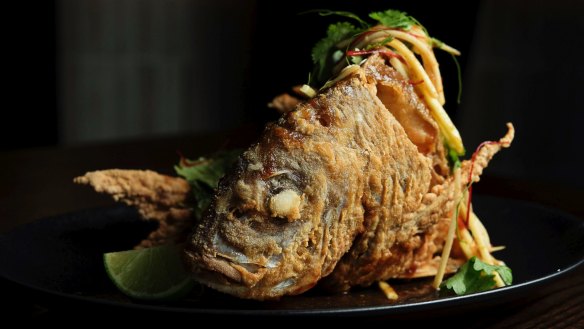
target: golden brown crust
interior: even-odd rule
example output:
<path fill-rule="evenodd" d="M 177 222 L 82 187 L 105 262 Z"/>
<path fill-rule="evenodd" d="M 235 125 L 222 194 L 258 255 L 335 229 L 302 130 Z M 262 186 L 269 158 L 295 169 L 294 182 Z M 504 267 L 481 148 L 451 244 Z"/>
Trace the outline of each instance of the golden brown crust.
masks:
<path fill-rule="evenodd" d="M 268 107 L 276 109 L 279 113 L 283 114 L 294 110 L 297 105 L 302 101 L 297 98 L 286 93 L 284 93 L 275 97 L 272 102 L 268 103 Z"/>
<path fill-rule="evenodd" d="M 400 124 L 405 131 L 410 141 L 416 145 L 419 152 L 425 155 L 431 154 L 435 152 L 438 145 L 442 144 L 439 138 L 439 131 L 438 126 L 421 100 L 417 95 L 411 83 L 403 79 L 399 73 L 392 68 L 386 65 L 383 60 L 379 55 L 374 55 L 369 58 L 363 67 L 369 77 L 373 77 L 377 88 L 377 95 L 380 100 Z"/>
<path fill-rule="evenodd" d="M 461 186 L 454 186 L 438 127 L 410 84 L 374 54 L 360 67 L 353 66 L 347 75 L 309 101 L 298 105 L 295 110 L 285 114 L 278 122 L 268 125 L 261 139 L 243 154 L 234 170 L 220 182 L 214 201 L 201 220 L 194 222 L 187 206 L 189 186 L 185 180 L 162 175 L 149 171 L 111 170 L 89 173 L 74 180 L 78 183 L 92 185 L 97 191 L 110 194 L 117 200 L 136 207 L 144 217 L 160 221 L 160 228 L 139 246 L 145 247 L 171 241 L 182 242 L 186 231 L 195 225 L 194 233 L 187 242 L 186 259 L 196 279 L 218 290 L 245 298 L 272 299 L 301 293 L 313 287 L 323 278 L 323 285 L 333 290 L 346 290 L 355 285 L 367 286 L 379 280 L 430 275 L 435 272 L 455 203 L 460 197 Z M 507 147 L 514 136 L 511 126 L 510 131 L 499 143 L 486 145 L 476 156 L 472 179 L 476 181 L 494 154 L 502 147 Z M 462 163 L 463 173 L 471 170 L 470 161 Z M 449 271 L 454 270 L 461 263 L 455 259 L 450 264 Z"/>
<path fill-rule="evenodd" d="M 196 229 L 187 248 L 187 256 L 196 278 L 217 289 L 245 298 L 266 299 L 303 292 L 331 273 L 329 284 L 338 288 L 359 284 L 365 285 L 403 270 L 402 264 L 422 242 L 416 235 L 428 229 L 443 216 L 440 212 L 449 197 L 423 198 L 431 189 L 434 161 L 421 153 L 419 149 L 435 150 L 438 140 L 435 135 L 435 125 L 411 88 L 388 70 L 378 79 L 371 70 L 358 69 L 308 102 L 300 104 L 295 110 L 285 115 L 275 124 L 269 125 L 258 143 L 245 152 L 236 170 L 221 182 L 215 202 Z M 272 197 L 289 189 L 303 200 L 298 207 L 300 218 L 292 221 L 274 216 L 270 209 Z M 410 132 L 424 137 L 413 144 L 401 123 L 385 106 L 408 107 L 407 111 L 416 111 L 419 122 L 428 123 L 417 133 L 412 122 Z M 219 257 L 230 262 L 233 267 L 253 275 L 243 275 L 237 280 L 225 270 L 208 267 L 206 257 Z M 393 102 L 386 99 L 386 106 L 378 96 L 379 83 L 408 95 Z M 393 248 L 406 248 L 407 252 L 389 252 Z M 287 213 L 296 213 L 287 208 Z"/>
<path fill-rule="evenodd" d="M 184 241 L 193 224 L 192 220 L 191 211 L 186 205 L 190 190 L 190 186 L 185 179 L 162 175 L 150 170 L 132 170 L 110 169 L 99 171 L 89 172 L 84 175 L 74 179 L 75 183 L 92 186 L 97 192 L 111 195 L 117 201 L 136 207 L 142 217 L 148 220 L 155 220 L 159 222 L 159 228 L 151 234 L 136 247 L 141 248 L 175 242 L 179 243 Z"/>

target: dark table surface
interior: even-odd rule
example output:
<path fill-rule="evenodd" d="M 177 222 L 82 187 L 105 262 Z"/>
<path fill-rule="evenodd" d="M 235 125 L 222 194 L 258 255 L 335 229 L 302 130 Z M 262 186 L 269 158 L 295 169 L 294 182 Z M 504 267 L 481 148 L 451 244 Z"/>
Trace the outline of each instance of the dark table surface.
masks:
<path fill-rule="evenodd" d="M 15 227 L 42 218 L 94 207 L 112 205 L 113 201 L 108 197 L 72 183 L 72 178 L 88 171 L 111 168 L 134 169 L 150 169 L 169 174 L 173 172 L 172 167 L 177 161 L 179 152 L 189 157 L 194 157 L 212 152 L 220 148 L 246 145 L 252 138 L 249 133 L 235 132 L 227 134 L 213 134 L 94 144 L 79 147 L 35 149 L 0 153 L 1 168 L 0 173 L 0 234 L 8 232 Z M 385 324 L 429 325 L 446 323 L 451 327 L 480 328 L 503 327 L 584 327 L 584 265 L 538 289 L 538 293 L 524 300 L 478 311 L 460 312 L 453 311 L 446 314 L 426 314 L 422 316 L 405 316 L 387 319 L 370 319 L 381 320 Z M 584 190 L 547 183 L 524 181 L 485 176 L 475 188 L 475 192 L 531 201 L 562 210 L 584 219 Z M 0 312 L 7 316 L 32 317 L 39 319 L 60 319 L 71 315 L 70 305 L 66 308 L 46 298 L 8 282 L 0 280 L 0 290 L 12 302 Z M 85 312 L 90 314 L 91 310 L 76 309 L 77 314 Z"/>

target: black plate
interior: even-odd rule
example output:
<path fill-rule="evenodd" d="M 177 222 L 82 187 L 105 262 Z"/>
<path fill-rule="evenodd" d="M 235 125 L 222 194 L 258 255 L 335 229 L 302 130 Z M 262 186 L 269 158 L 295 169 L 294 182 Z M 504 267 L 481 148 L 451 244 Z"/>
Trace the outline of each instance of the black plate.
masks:
<path fill-rule="evenodd" d="M 0 237 L 0 276 L 39 292 L 71 301 L 141 310 L 217 315 L 222 314 L 243 315 L 391 315 L 422 311 L 438 311 L 452 307 L 461 308 L 470 305 L 491 305 L 518 299 L 533 291 L 536 287 L 553 279 L 584 262 L 584 221 L 556 210 L 529 203 L 492 197 L 476 196 L 474 202 L 475 208 L 488 229 L 494 244 L 508 247 L 496 255 L 513 269 L 514 285 L 482 293 L 458 297 L 439 297 L 429 286 L 430 280 L 412 280 L 393 284 L 401 297 L 398 302 L 389 302 L 376 288 L 360 289 L 341 295 L 328 295 L 317 290 L 298 296 L 285 298 L 277 302 L 260 302 L 244 301 L 207 290 L 193 293 L 184 301 L 168 304 L 151 304 L 132 301 L 119 293 L 107 278 L 102 263 L 102 254 L 106 252 L 129 249 L 153 228 L 153 224 L 141 221 L 133 209 L 120 206 L 90 210 L 44 219 L 21 227 Z"/>

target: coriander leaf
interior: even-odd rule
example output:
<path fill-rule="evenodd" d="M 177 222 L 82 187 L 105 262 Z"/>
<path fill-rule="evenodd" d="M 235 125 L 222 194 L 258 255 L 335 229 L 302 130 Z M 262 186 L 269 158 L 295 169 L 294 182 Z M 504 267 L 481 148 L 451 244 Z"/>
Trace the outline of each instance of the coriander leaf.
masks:
<path fill-rule="evenodd" d="M 193 194 L 195 199 L 194 203 L 193 212 L 195 219 L 199 220 L 198 219 L 202 218 L 203 212 L 208 208 L 212 201 L 213 189 L 212 189 L 198 181 L 194 180 L 189 182 L 191 186 L 191 190 Z"/>
<path fill-rule="evenodd" d="M 312 59 L 315 66 L 314 75 L 316 78 L 316 82 L 320 83 L 324 83 L 327 79 L 330 72 L 329 72 L 334 63 L 333 54 L 338 50 L 336 46 L 338 43 L 357 34 L 360 30 L 350 23 L 346 22 L 341 22 L 329 25 L 327 32 L 327 36 L 315 44 L 312 50 Z"/>
<path fill-rule="evenodd" d="M 474 270 L 479 271 L 483 271 L 490 276 L 493 272 L 497 272 L 500 276 L 505 285 L 509 285 L 512 284 L 512 272 L 510 268 L 506 266 L 489 265 L 477 259 L 476 260 L 473 265 Z"/>
<path fill-rule="evenodd" d="M 403 29 L 408 30 L 414 25 L 419 25 L 421 26 L 417 20 L 403 12 L 397 10 L 389 9 L 383 12 L 373 12 L 369 14 L 369 17 L 377 21 L 386 27 Z"/>
<path fill-rule="evenodd" d="M 175 166 L 176 173 L 187 180 L 191 186 L 192 193 L 195 199 L 194 214 L 196 218 L 200 218 L 204 210 L 208 207 L 211 202 L 214 192 L 217 187 L 219 181 L 224 175 L 229 168 L 233 166 L 237 158 L 241 154 L 241 150 L 233 150 L 222 152 L 208 158 L 202 157 L 194 161 L 182 159 L 179 164 Z"/>
<path fill-rule="evenodd" d="M 476 257 L 472 257 L 469 261 L 462 266 L 455 275 L 442 283 L 441 288 L 449 292 L 453 292 L 457 295 L 462 295 L 479 292 L 491 289 L 495 287 L 494 272 L 496 271 L 501 277 L 504 283 L 508 285 L 512 283 L 512 274 L 510 268 L 503 266 L 488 265 L 481 261 Z"/>

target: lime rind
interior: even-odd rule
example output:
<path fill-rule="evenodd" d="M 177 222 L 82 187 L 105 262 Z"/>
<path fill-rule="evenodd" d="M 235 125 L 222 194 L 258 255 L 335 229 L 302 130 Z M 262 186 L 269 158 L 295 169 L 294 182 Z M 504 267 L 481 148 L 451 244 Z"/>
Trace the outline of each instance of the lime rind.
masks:
<path fill-rule="evenodd" d="M 181 258 L 181 249 L 173 245 L 166 245 L 145 249 L 107 253 L 103 255 L 105 269 L 110 279 L 121 292 L 132 298 L 141 300 L 160 301 L 177 300 L 187 295 L 193 288 L 194 282 L 184 268 Z"/>

